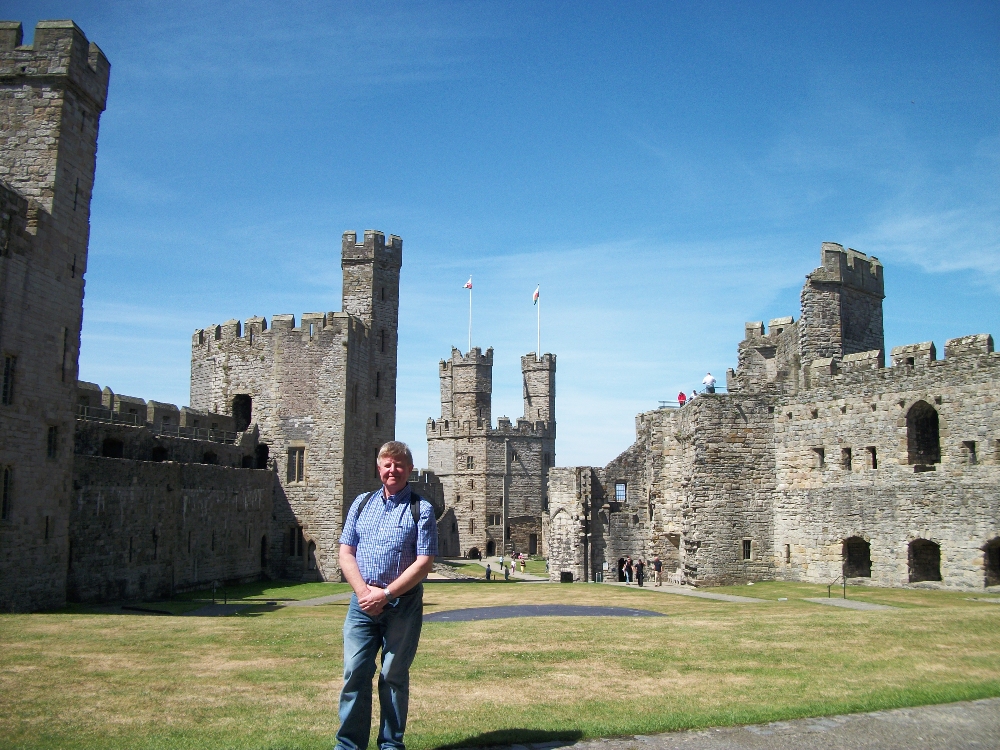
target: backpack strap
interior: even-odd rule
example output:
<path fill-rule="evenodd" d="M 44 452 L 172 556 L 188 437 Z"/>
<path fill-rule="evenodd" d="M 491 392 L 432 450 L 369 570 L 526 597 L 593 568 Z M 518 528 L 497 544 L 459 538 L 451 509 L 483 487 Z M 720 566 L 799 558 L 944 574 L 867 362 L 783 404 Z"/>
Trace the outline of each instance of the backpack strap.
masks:
<path fill-rule="evenodd" d="M 410 507 L 415 526 L 419 528 L 420 510 L 420 504 L 422 497 L 411 491 Z"/>
<path fill-rule="evenodd" d="M 361 501 L 359 505 L 358 513 L 356 517 L 356 521 L 360 518 L 363 511 L 365 507 L 369 501 L 378 490 L 376 490 L 368 493 Z"/>
<path fill-rule="evenodd" d="M 415 526 L 419 526 L 420 512 L 420 503 L 423 497 L 411 492 L 410 507 Z M 359 519 L 365 507 L 369 501 L 378 491 L 378 489 L 367 494 L 360 502 L 358 512 L 356 519 Z"/>

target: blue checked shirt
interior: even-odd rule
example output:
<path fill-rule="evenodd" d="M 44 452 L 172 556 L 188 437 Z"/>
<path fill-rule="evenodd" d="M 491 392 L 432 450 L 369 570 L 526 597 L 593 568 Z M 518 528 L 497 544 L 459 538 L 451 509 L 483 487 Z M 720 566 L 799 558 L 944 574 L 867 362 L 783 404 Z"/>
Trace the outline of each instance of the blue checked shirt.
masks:
<path fill-rule="evenodd" d="M 437 527 L 433 506 L 422 498 L 420 504 L 419 524 L 415 524 L 410 506 L 411 490 L 407 485 L 402 491 L 385 499 L 384 487 L 372 495 L 358 519 L 358 506 L 367 493 L 360 495 L 353 501 L 339 543 L 356 548 L 356 559 L 362 576 L 367 584 L 385 588 L 398 578 L 416 559 L 417 555 L 435 556 L 438 552 Z"/>

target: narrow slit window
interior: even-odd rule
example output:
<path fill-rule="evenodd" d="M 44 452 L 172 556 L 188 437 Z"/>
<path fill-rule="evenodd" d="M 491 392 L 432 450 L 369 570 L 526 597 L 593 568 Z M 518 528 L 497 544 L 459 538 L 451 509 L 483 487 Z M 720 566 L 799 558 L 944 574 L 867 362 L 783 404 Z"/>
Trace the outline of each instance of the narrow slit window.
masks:
<path fill-rule="evenodd" d="M 9 405 L 13 404 L 14 392 L 14 381 L 16 365 L 16 357 L 12 355 L 5 355 L 4 360 L 3 385 L 2 388 L 2 405 Z"/>
<path fill-rule="evenodd" d="M 825 450 L 822 448 L 813 448 L 814 458 L 814 468 L 821 469 L 825 468 Z"/>
<path fill-rule="evenodd" d="M 288 449 L 287 481 L 291 483 L 300 482 L 304 481 L 304 461 L 305 447 L 293 447 Z"/>
<path fill-rule="evenodd" d="M 742 542 L 742 558 L 744 561 L 748 561 L 751 559 L 752 547 L 752 541 L 748 539 L 744 539 Z"/>
<path fill-rule="evenodd" d="M 47 457 L 51 459 L 57 457 L 59 444 L 58 426 L 50 425 L 48 429 L 47 442 Z"/>
<path fill-rule="evenodd" d="M 841 452 L 841 462 L 842 468 L 846 471 L 851 471 L 852 467 L 852 448 L 843 448 Z"/>
<path fill-rule="evenodd" d="M 466 467 L 468 471 L 474 468 L 474 458 L 471 454 L 466 457 Z"/>
<path fill-rule="evenodd" d="M 0 520 L 9 520 L 11 513 L 13 482 L 13 468 L 9 466 L 4 466 L 2 472 L 2 484 L 0 484 Z"/>

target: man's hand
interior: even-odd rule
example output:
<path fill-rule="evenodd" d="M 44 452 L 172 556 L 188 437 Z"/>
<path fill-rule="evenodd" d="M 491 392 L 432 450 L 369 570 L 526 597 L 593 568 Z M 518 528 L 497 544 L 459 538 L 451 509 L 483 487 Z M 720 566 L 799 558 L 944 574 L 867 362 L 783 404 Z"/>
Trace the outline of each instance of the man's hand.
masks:
<path fill-rule="evenodd" d="M 385 590 L 376 586 L 368 586 L 367 591 L 364 595 L 358 597 L 359 605 L 364 612 L 371 616 L 377 616 L 384 608 L 387 604 L 388 600 L 385 594 Z"/>

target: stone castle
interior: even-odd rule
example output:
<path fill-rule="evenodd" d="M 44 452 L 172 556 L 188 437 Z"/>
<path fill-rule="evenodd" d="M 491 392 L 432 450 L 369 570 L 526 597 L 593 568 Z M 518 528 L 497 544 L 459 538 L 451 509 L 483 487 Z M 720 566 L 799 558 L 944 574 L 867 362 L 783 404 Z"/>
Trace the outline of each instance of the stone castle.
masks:
<path fill-rule="evenodd" d="M 122 395 L 76 379 L 99 118 L 105 104 L 110 68 L 104 55 L 71 20 L 39 22 L 33 45 L 25 47 L 20 23 L 0 22 L 0 119 L 5 144 L 0 159 L 0 344 L 4 361 L 0 423 L 0 610 L 28 610 L 58 606 L 67 600 L 94 601 L 156 596 L 218 582 L 270 577 L 340 580 L 336 542 L 351 499 L 378 484 L 375 463 L 378 446 L 394 437 L 399 283 L 403 241 L 376 231 L 342 235 L 343 311 L 286 315 L 227 322 L 196 331 L 192 339 L 191 408 Z M 419 472 L 410 479 L 417 492 L 440 500 L 443 486 L 430 472 Z"/>
<path fill-rule="evenodd" d="M 822 244 L 820 266 L 808 275 L 801 293 L 801 317 L 747 323 L 736 370 L 727 372 L 727 393 L 703 394 L 679 408 L 663 408 L 636 416 L 637 442 L 605 467 L 556 468 L 549 471 L 550 571 L 555 580 L 589 580 L 617 573 L 620 558 L 663 559 L 676 579 L 702 585 L 778 579 L 827 583 L 841 579 L 887 586 L 911 584 L 980 587 L 1000 584 L 1000 386 L 1000 357 L 989 334 L 949 339 L 941 361 L 932 342 L 896 347 L 885 362 L 882 318 L 883 268 L 877 259 L 832 243 Z"/>
<path fill-rule="evenodd" d="M 450 359 L 440 361 L 441 417 L 427 421 L 428 467 L 440 480 L 448 512 L 439 523 L 441 554 L 470 557 L 515 551 L 537 554 L 543 551 L 543 520 L 548 469 L 555 463 L 555 385 L 556 355 L 547 353 L 538 357 L 534 351 L 521 357 L 524 415 L 512 425 L 510 418 L 500 417 L 493 429 L 491 412 L 493 348 L 483 353 L 478 347 L 465 354 L 453 348 Z"/>
<path fill-rule="evenodd" d="M 375 452 L 395 431 L 399 290 L 403 241 L 372 230 L 342 237 L 343 311 L 232 320 L 194 331 L 189 408 L 128 396 L 77 379 L 98 128 L 111 68 L 101 51 L 72 21 L 42 21 L 25 47 L 20 23 L 0 22 L 0 295 L 0 610 L 32 610 L 81 601 L 153 597 L 224 581 L 276 578 L 338 580 L 337 539 L 350 500 L 376 485 Z M 439 523 L 442 554 L 472 556 L 513 550 L 547 554 L 556 580 L 590 580 L 615 571 L 619 558 L 661 556 L 675 575 L 700 585 L 778 578 L 827 582 L 841 576 L 888 586 L 939 580 L 945 585 L 980 586 L 1000 583 L 1000 415 L 995 410 L 999 357 L 988 334 L 950 340 L 940 361 L 932 342 L 895 348 L 886 363 L 882 328 L 883 268 L 875 258 L 826 242 L 819 267 L 806 278 L 800 318 L 749 324 L 725 393 L 703 395 L 683 407 L 639 414 L 636 443 L 606 467 L 555 468 L 555 355 L 532 353 L 521 358 L 524 417 L 491 422 L 492 350 L 457 351 L 440 363 L 441 416 L 427 421 L 430 470 L 410 477 L 417 492 L 447 504 Z"/>

